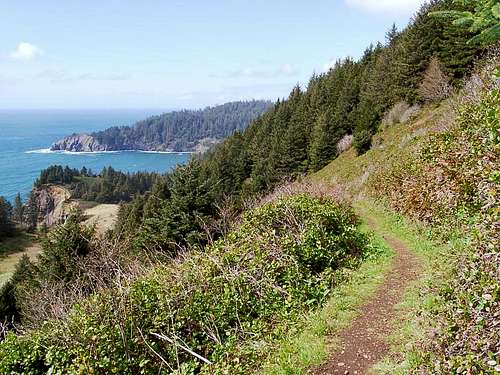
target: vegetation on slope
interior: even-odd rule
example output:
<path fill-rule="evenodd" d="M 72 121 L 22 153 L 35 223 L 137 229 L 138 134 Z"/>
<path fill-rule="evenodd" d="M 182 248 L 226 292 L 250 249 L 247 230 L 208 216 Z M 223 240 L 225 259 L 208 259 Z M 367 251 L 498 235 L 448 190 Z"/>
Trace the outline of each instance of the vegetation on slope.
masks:
<path fill-rule="evenodd" d="M 84 167 L 80 170 L 55 165 L 41 171 L 39 178 L 35 181 L 34 186 L 37 187 L 47 184 L 56 184 L 63 185 L 70 190 L 72 198 L 76 199 L 80 199 L 102 203 L 117 203 L 130 201 L 135 194 L 143 194 L 151 189 L 154 184 L 159 177 L 159 173 L 145 172 L 125 173 L 120 171 L 116 171 L 111 167 L 104 168 L 100 173 L 96 174 Z"/>
<path fill-rule="evenodd" d="M 11 204 L 5 198 L 0 196 L 0 240 L 1 242 L 4 238 L 13 236 L 15 232 L 15 229 L 13 221 L 13 208 Z M 0 254 L 1 256 L 1 251 Z"/>
<path fill-rule="evenodd" d="M 498 306 L 500 302 L 500 280 L 497 270 L 499 258 L 498 227 L 499 180 L 498 175 L 500 109 L 498 79 L 493 76 L 499 59 L 497 53 L 487 64 L 483 71 L 473 75 L 461 94 L 438 107 L 426 107 L 419 118 L 412 122 L 395 126 L 380 133 L 377 138 L 378 146 L 359 158 L 351 152 L 347 152 L 317 174 L 316 178 L 341 184 L 354 195 L 369 195 L 388 203 L 394 210 L 427 225 L 436 240 L 455 245 L 446 250 L 445 256 L 435 257 L 426 282 L 422 282 L 422 297 L 410 316 L 405 317 L 409 322 L 417 316 L 427 316 L 422 328 L 426 332 L 434 331 L 434 337 L 415 343 L 411 352 L 407 341 L 405 349 L 408 354 L 403 373 L 425 369 L 432 373 L 454 373 L 462 371 L 493 373 L 500 360 L 498 356 Z M 428 304 L 428 297 L 435 296 L 435 303 Z M 407 340 L 411 342 L 415 339 L 408 335 Z"/>
<path fill-rule="evenodd" d="M 388 127 L 394 108 L 406 108 L 405 113 L 417 110 L 415 105 L 428 102 L 423 111 L 429 118 L 438 117 L 429 103 L 443 99 L 461 84 L 460 78 L 468 75 L 474 59 L 483 52 L 483 46 L 465 43 L 477 34 L 427 14 L 431 11 L 459 10 L 472 12 L 475 4 L 455 5 L 452 1 L 442 0 L 423 7 L 409 26 L 401 32 L 391 28 L 386 44 L 369 47 L 359 61 L 343 60 L 327 73 L 312 77 L 306 92 L 296 87 L 287 99 L 280 101 L 268 112 L 256 120 L 242 133 L 237 132 L 208 153 L 158 180 L 151 191 L 123 206 L 115 234 L 105 238 L 106 252 L 91 243 L 89 254 L 78 258 L 77 270 L 68 281 L 51 280 L 38 289 L 47 293 L 45 301 L 56 295 L 59 309 L 53 312 L 50 304 L 41 305 L 41 316 L 52 318 L 41 328 L 18 338 L 11 335 L 0 346 L 0 368 L 7 372 L 37 373 L 46 371 L 105 372 L 111 369 L 121 372 L 148 372 L 160 363 L 177 370 L 183 362 L 183 372 L 199 369 L 201 364 L 189 350 L 216 364 L 201 371 L 222 370 L 248 372 L 268 338 L 280 333 L 280 324 L 322 301 L 334 280 L 335 271 L 358 247 L 337 241 L 358 231 L 330 232 L 331 220 L 351 217 L 329 212 L 330 204 L 318 205 L 303 197 L 290 200 L 302 219 L 291 223 L 283 219 L 290 211 L 280 209 L 280 203 L 268 205 L 250 215 L 239 230 L 227 232 L 246 199 L 268 191 L 282 180 L 320 169 L 348 146 L 351 135 L 358 154 L 368 151 L 368 156 L 382 155 L 379 142 L 382 119 Z M 360 156 L 351 164 L 359 186 L 369 186 L 375 196 L 385 196 L 383 187 L 392 169 L 411 159 L 418 132 L 394 145 L 389 165 L 382 160 L 381 174 L 363 170 L 361 163 L 373 166 L 373 160 Z M 444 341 L 444 354 L 433 348 L 433 359 L 424 358 L 418 365 L 446 370 L 459 368 L 461 363 L 484 366 L 484 353 L 462 345 L 467 358 L 463 359 L 453 340 Z M 139 259 L 161 252 L 168 266 L 159 267 L 135 281 L 144 272 Z M 60 230 L 63 251 L 74 251 L 72 231 Z M 192 249 L 217 240 L 203 252 Z M 247 249 L 253 251 L 254 257 L 243 258 Z M 238 299 L 248 302 L 242 307 L 235 308 Z M 477 195 L 481 188 L 464 189 Z M 248 264 L 248 273 L 241 271 L 241 264 Z M 288 275 L 303 281 L 297 285 Z M 102 269 L 114 271 L 103 277 Z M 466 200 L 460 189 L 457 198 Z M 254 227 L 261 229 L 262 234 L 253 231 Z M 308 212 L 299 209 L 304 204 Z M 453 209 L 448 214 L 461 213 Z M 346 152 L 354 157 L 354 150 Z"/>
<path fill-rule="evenodd" d="M 222 139 L 236 132 L 241 132 L 256 118 L 273 106 L 271 102 L 254 100 L 243 102 L 233 102 L 200 110 L 187 110 L 170 112 L 141 121 L 132 126 L 112 127 L 105 130 L 93 133 L 90 136 L 94 144 L 92 149 L 87 149 L 87 144 L 79 143 L 78 139 L 68 141 L 72 136 L 55 143 L 52 147 L 53 150 L 65 149 L 69 151 L 95 151 L 128 150 L 165 151 L 196 151 L 201 141 L 208 139 L 212 142 Z"/>
<path fill-rule="evenodd" d="M 409 26 L 400 32 L 392 28 L 388 33 L 387 43 L 369 47 L 359 61 L 348 59 L 339 62 L 329 72 L 312 77 L 306 90 L 295 87 L 287 99 L 278 101 L 274 107 L 256 120 L 242 133 L 236 133 L 201 157 L 193 160 L 187 165 L 179 168 L 157 183 L 150 194 L 139 198 L 122 208 L 117 230 L 137 238 L 139 247 L 146 248 L 156 247 L 170 251 L 179 244 L 205 243 L 209 237 L 218 235 L 227 215 L 249 197 L 265 193 L 284 180 L 317 170 L 336 157 L 342 149 L 341 145 L 352 136 L 358 152 L 362 153 L 368 149 L 385 113 L 403 100 L 411 104 L 418 104 L 425 100 L 442 100 L 442 92 L 449 93 L 453 85 L 460 85 L 460 78 L 468 74 L 475 58 L 483 52 L 483 46 L 465 44 L 474 34 L 437 17 L 431 17 L 428 12 L 457 8 L 451 1 L 442 0 L 423 6 Z M 423 81 L 436 76 L 443 78 L 422 90 Z M 440 64 L 431 64 L 437 58 Z"/>
<path fill-rule="evenodd" d="M 0 346 L 0 370 L 4 373 L 36 374 L 51 371 L 55 373 L 195 373 L 247 373 L 254 371 L 273 337 L 280 337 L 282 324 L 298 319 L 303 312 L 321 304 L 331 292 L 342 269 L 357 264 L 360 258 L 369 255 L 367 237 L 358 230 L 358 221 L 350 209 L 330 199 L 300 195 L 276 200 L 245 213 L 240 226 L 202 251 L 193 249 L 173 263 L 158 267 L 126 288 L 96 294 L 76 305 L 63 321 L 47 321 L 40 330 L 22 337 L 8 336 Z M 212 361 L 214 366 L 203 366 Z"/>

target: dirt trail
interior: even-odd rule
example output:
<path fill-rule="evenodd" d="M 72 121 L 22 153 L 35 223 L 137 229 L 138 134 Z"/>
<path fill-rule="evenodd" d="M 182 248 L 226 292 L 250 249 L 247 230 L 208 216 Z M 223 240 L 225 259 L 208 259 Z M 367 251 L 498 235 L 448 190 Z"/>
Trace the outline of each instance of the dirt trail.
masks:
<path fill-rule="evenodd" d="M 384 236 L 386 243 L 393 248 L 396 254 L 394 258 L 392 266 L 383 283 L 374 294 L 360 309 L 360 314 L 349 327 L 340 332 L 337 337 L 341 340 L 341 346 L 331 357 L 327 362 L 312 371 L 315 375 L 338 374 L 360 375 L 367 374 L 371 367 L 388 354 L 389 348 L 387 338 L 393 331 L 393 320 L 397 318 L 395 307 L 401 300 L 406 288 L 418 275 L 419 264 L 415 255 L 411 252 L 399 241 L 395 238 L 390 236 Z M 374 223 L 369 220 L 370 227 L 375 227 Z"/>

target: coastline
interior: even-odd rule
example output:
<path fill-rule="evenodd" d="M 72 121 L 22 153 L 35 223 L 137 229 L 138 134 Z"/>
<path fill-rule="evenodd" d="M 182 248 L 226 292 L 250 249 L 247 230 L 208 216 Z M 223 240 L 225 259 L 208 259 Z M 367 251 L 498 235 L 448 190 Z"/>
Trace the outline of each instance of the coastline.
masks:
<path fill-rule="evenodd" d="M 192 151 L 157 151 L 135 150 L 124 150 L 102 151 L 83 151 L 79 152 L 62 150 L 51 150 L 49 147 L 44 149 L 38 149 L 25 151 L 24 153 L 29 154 L 54 154 L 77 155 L 83 155 L 102 154 L 125 153 L 142 153 L 165 154 L 192 154 L 196 152 Z"/>

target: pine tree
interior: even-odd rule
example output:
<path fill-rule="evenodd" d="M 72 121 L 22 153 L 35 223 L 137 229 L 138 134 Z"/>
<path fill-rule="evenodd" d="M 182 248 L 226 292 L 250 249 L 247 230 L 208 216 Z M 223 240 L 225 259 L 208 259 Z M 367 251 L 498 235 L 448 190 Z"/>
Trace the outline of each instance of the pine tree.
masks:
<path fill-rule="evenodd" d="M 12 221 L 12 206 L 5 198 L 0 196 L 0 240 L 5 237 L 12 235 L 14 231 L 14 227 Z"/>
<path fill-rule="evenodd" d="M 388 46 L 389 46 L 393 45 L 396 39 L 399 34 L 397 27 L 395 23 L 393 23 L 391 27 L 386 33 L 386 42 Z"/>
<path fill-rule="evenodd" d="M 466 2 L 457 0 L 453 0 L 454 9 L 431 12 L 431 16 L 436 16 L 445 19 L 453 19 L 453 25 L 469 30 L 468 31 L 475 36 L 471 36 L 467 42 L 469 44 L 477 44 L 488 45 L 496 43 L 500 40 L 500 3 L 496 0 L 473 0 Z M 463 8 L 464 3 L 470 6 L 466 11 Z"/>
<path fill-rule="evenodd" d="M 319 170 L 336 156 L 336 143 L 331 140 L 330 133 L 330 129 L 329 119 L 327 113 L 322 113 L 318 118 L 314 127 L 311 142 L 310 151 L 311 169 L 315 171 Z"/>
<path fill-rule="evenodd" d="M 20 194 L 18 193 L 15 198 L 13 212 L 13 219 L 19 223 L 22 223 L 23 219 L 24 208 L 22 200 Z"/>

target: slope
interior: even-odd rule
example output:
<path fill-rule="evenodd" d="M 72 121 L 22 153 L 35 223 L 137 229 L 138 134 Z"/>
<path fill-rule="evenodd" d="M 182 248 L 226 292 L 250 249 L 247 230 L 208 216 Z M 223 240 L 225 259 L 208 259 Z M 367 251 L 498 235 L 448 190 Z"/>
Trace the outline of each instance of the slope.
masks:
<path fill-rule="evenodd" d="M 499 82 L 494 73 L 498 60 L 498 55 L 467 82 L 462 93 L 438 104 L 429 104 L 412 120 L 383 128 L 374 138 L 374 146 L 365 155 L 357 156 L 354 150 L 347 151 L 313 176 L 313 180 L 342 186 L 346 194 L 363 206 L 373 207 L 369 217 L 399 215 L 387 232 L 390 236 L 399 237 L 395 230 L 403 223 L 409 227 L 417 225 L 415 243 L 407 243 L 409 248 L 415 250 L 420 242 L 427 242 L 426 250 L 421 253 L 425 266 L 413 289 L 407 291 L 401 305 L 405 307 L 399 314 L 399 320 L 392 322 L 392 333 L 384 335 L 386 340 L 392 337 L 393 351 L 375 368 L 380 372 L 389 374 L 398 373 L 404 374 L 421 371 L 435 373 L 453 373 L 463 371 L 478 373 L 494 373 L 499 361 L 498 343 L 500 338 L 496 327 L 499 321 L 498 308 L 500 279 L 496 267 L 499 258 L 497 228 L 495 223 L 498 219 L 498 182 L 500 109 L 498 87 Z M 330 365 L 334 365 L 341 354 L 333 354 Z M 360 343 L 344 335 L 356 347 Z M 356 321 L 350 329 L 356 331 Z M 386 319 L 391 318 L 391 313 L 387 312 Z"/>
<path fill-rule="evenodd" d="M 210 145 L 219 141 L 237 131 L 243 131 L 252 121 L 265 112 L 272 106 L 272 102 L 254 100 L 243 102 L 233 102 L 200 110 L 191 110 L 175 111 L 152 117 L 139 122 L 132 126 L 114 127 L 90 134 L 74 134 L 56 142 L 51 146 L 51 150 L 56 151 L 62 150 L 76 152 L 115 151 L 124 150 L 159 151 L 203 151 Z"/>

